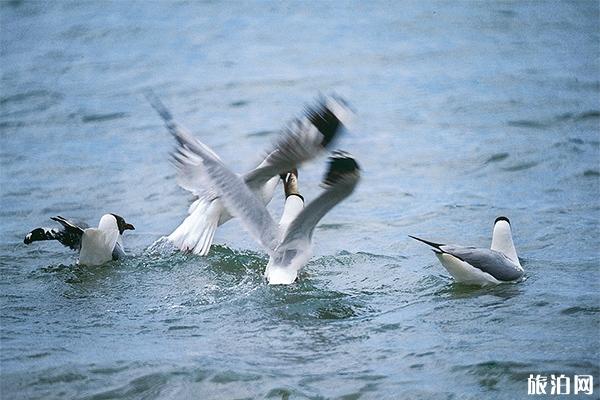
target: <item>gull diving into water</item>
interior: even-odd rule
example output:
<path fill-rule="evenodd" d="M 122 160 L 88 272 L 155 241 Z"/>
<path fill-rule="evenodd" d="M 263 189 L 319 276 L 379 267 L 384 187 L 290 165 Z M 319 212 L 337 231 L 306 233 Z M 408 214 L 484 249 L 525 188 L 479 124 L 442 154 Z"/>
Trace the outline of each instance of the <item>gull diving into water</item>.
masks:
<path fill-rule="evenodd" d="M 79 264 L 90 266 L 94 266 L 103 264 L 109 261 L 118 259 L 125 255 L 123 248 L 122 236 L 125 230 L 135 230 L 134 226 L 126 222 L 123 217 L 115 214 L 106 214 L 101 217 L 97 228 L 90 228 L 84 224 L 76 224 L 60 216 L 50 218 L 63 226 L 59 229 L 43 228 L 37 228 L 27 234 L 24 240 L 25 245 L 37 241 L 56 240 L 65 246 L 70 248 L 79 252 Z"/>
<path fill-rule="evenodd" d="M 491 249 L 442 244 L 432 242 L 408 235 L 412 238 L 422 242 L 432 247 L 434 252 L 442 264 L 457 282 L 484 286 L 498 284 L 517 280 L 523 276 L 524 271 L 519 261 L 513 241 L 509 219 L 501 216 L 494 221 Z"/>
<path fill-rule="evenodd" d="M 213 159 L 221 160 L 212 150 L 195 138 L 184 128 L 176 123 L 169 111 L 153 92 L 147 92 L 146 97 L 163 120 L 168 130 L 178 142 L 177 150 L 173 154 L 173 163 L 177 170 L 177 181 L 182 188 L 193 193 L 197 198 L 189 208 L 187 217 L 167 238 L 181 251 L 190 251 L 199 255 L 206 255 L 210 249 L 217 227 L 231 219 L 233 215 L 225 205 L 207 175 L 201 156 L 190 150 L 190 146 L 201 149 Z M 307 108 L 303 116 L 293 121 L 285 128 L 272 149 L 258 166 L 240 177 L 262 206 L 266 206 L 272 198 L 282 171 L 289 170 L 304 162 L 311 160 L 328 148 L 339 133 L 352 113 L 346 103 L 338 97 L 329 96 L 322 99 L 314 106 Z"/>
<path fill-rule="evenodd" d="M 212 184 L 224 206 L 233 215 L 239 218 L 246 229 L 268 253 L 270 258 L 265 271 L 265 276 L 269 284 L 292 284 L 296 279 L 299 271 L 310 259 L 312 251 L 311 241 L 315 227 L 328 211 L 351 194 L 359 180 L 360 174 L 358 164 L 348 153 L 337 151 L 329 158 L 329 166 L 322 183 L 324 191 L 304 208 L 304 200 L 294 192 L 287 196 L 283 215 L 279 224 L 275 222 L 265 207 L 264 201 L 253 191 L 246 178 L 237 175 L 227 168 L 219 158 L 209 148 L 190 136 L 177 136 L 179 144 L 178 152 L 186 158 L 201 160 L 205 174 Z M 302 156 L 304 146 L 287 141 L 286 145 L 273 152 L 267 157 L 266 166 L 258 168 L 255 173 L 267 176 L 285 173 L 294 169 L 298 161 L 307 158 Z M 285 184 L 290 185 L 289 176 Z M 295 139 L 303 136 L 293 135 Z"/>

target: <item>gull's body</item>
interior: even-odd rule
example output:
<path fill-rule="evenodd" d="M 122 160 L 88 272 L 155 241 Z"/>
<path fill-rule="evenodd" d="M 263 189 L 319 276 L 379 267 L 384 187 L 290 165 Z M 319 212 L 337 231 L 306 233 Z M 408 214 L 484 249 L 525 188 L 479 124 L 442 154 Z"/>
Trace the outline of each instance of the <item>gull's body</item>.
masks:
<path fill-rule="evenodd" d="M 136 229 L 130 224 L 126 223 L 123 218 L 115 214 L 104 214 L 100 220 L 97 228 L 90 228 L 83 224 L 76 224 L 60 216 L 50 218 L 62 225 L 62 229 L 37 228 L 30 232 L 24 239 L 24 244 L 29 244 L 35 241 L 56 240 L 68 247 L 79 252 L 79 264 L 91 266 L 100 265 L 112 260 L 118 259 L 125 255 L 123 248 L 122 234 L 126 230 L 131 230 Z"/>
<path fill-rule="evenodd" d="M 210 249 L 217 227 L 231 219 L 232 215 L 212 187 L 200 159 L 191 153 L 181 141 L 182 139 L 195 141 L 205 148 L 211 156 L 221 161 L 217 155 L 175 122 L 171 114 L 155 95 L 149 93 L 148 97 L 152 105 L 162 118 L 169 131 L 178 141 L 180 146 L 173 155 L 179 185 L 198 197 L 189 208 L 187 217 L 167 238 L 181 251 L 189 251 L 201 255 L 206 255 Z M 334 138 L 342 126 L 341 119 L 348 115 L 348 110 L 343 103 L 334 98 L 328 98 L 320 104 L 313 108 L 308 109 L 303 117 L 294 121 L 284 131 L 282 137 L 260 165 L 240 177 L 264 207 L 271 201 L 279 179 L 275 166 L 280 153 L 293 153 L 298 151 L 298 163 L 312 159 L 324 150 Z M 299 146 L 298 150 L 292 147 Z"/>
<path fill-rule="evenodd" d="M 510 223 L 506 217 L 500 217 L 495 220 L 491 249 L 442 244 L 432 242 L 411 236 L 413 238 L 427 244 L 432 247 L 434 252 L 441 263 L 457 282 L 482 286 L 495 285 L 520 279 L 523 275 L 524 271 L 519 261 L 513 241 Z"/>

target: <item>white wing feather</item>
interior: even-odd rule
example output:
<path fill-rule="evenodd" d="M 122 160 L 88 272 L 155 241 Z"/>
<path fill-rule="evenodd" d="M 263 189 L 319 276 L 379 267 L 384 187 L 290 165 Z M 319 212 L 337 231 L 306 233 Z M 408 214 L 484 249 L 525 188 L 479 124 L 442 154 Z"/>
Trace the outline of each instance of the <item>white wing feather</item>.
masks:
<path fill-rule="evenodd" d="M 201 159 L 207 175 L 210 179 L 213 186 L 219 194 L 219 198 L 231 214 L 241 219 L 242 223 L 252 236 L 271 254 L 278 243 L 278 227 L 265 207 L 255 194 L 251 191 L 241 178 L 231 171 L 202 143 L 189 136 L 178 136 L 179 146 L 184 146 Z"/>

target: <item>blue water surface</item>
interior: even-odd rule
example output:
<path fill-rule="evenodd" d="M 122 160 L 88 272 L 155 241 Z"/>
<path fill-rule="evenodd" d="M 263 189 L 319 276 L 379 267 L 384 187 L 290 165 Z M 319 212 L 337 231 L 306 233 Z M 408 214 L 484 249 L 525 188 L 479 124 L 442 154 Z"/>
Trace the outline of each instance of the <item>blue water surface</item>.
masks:
<path fill-rule="evenodd" d="M 598 1 L 448 2 L 84 1 L 2 1 L 0 5 L 0 393 L 1 399 L 230 399 L 255 398 L 298 399 L 525 399 L 529 374 L 595 375 L 595 395 L 600 377 L 600 14 Z M 356 120 L 338 146 L 353 153 L 362 167 L 362 181 L 353 196 L 330 212 L 316 229 L 314 256 L 296 285 L 281 287 L 266 286 L 262 274 L 268 258 L 235 220 L 218 230 L 212 252 L 205 258 L 171 251 L 157 240 L 180 224 L 193 197 L 178 186 L 168 155 L 175 144 L 142 94 L 150 88 L 172 109 L 177 119 L 217 152 L 234 171 L 243 172 L 257 164 L 282 127 L 320 93 L 339 93 L 357 110 Z M 429 249 L 406 236 L 413 233 L 433 240 L 488 246 L 494 218 L 508 215 L 526 274 L 525 282 L 482 289 L 454 284 Z M 95 224 L 105 212 L 117 212 L 137 227 L 124 238 L 130 257 L 101 267 L 76 266 L 76 254 L 56 243 L 22 244 L 25 233 L 38 226 L 53 226 L 48 217 L 59 215 Z M 308 201 L 317 195 L 326 160 L 322 158 L 300 169 L 300 190 Z M 282 210 L 283 192 L 280 187 L 269 208 L 276 217 Z"/>

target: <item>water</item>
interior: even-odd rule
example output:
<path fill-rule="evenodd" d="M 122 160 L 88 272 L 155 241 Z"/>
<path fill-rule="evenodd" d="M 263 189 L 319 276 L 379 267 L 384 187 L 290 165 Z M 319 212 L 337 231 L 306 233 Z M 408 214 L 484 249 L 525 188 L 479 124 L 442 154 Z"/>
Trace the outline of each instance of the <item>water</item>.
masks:
<path fill-rule="evenodd" d="M 222 398 L 334 398 L 511 399 L 525 397 L 529 373 L 593 374 L 600 381 L 599 325 L 600 117 L 598 2 L 303 3 L 139 2 L 11 2 L 0 3 L 1 68 L 0 126 L 1 244 L 0 394 L 3 399 Z M 324 218 L 315 233 L 315 255 L 295 286 L 268 287 L 261 276 L 268 258 L 233 220 L 218 231 L 210 257 L 201 258 L 150 245 L 179 225 L 192 197 L 177 186 L 167 155 L 174 144 L 141 93 L 151 87 L 185 125 L 217 151 L 236 171 L 245 171 L 257 163 L 280 127 L 321 91 L 343 94 L 358 112 L 356 122 L 339 146 L 355 154 L 363 169 L 363 179 L 354 195 Z M 408 233 L 435 240 L 488 245 L 495 216 L 509 215 L 528 279 L 519 284 L 483 289 L 454 285 L 431 252 L 407 237 Z M 25 246 L 21 240 L 32 227 L 52 225 L 49 216 L 62 215 L 96 224 L 103 212 L 118 212 L 138 228 L 124 237 L 132 257 L 100 267 L 77 267 L 75 254 L 55 243 Z M 307 200 L 315 197 L 325 164 L 321 159 L 300 170 L 300 187 Z M 277 216 L 283 207 L 280 187 L 269 209 Z"/>

